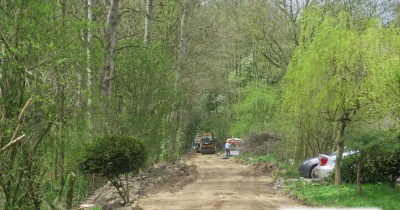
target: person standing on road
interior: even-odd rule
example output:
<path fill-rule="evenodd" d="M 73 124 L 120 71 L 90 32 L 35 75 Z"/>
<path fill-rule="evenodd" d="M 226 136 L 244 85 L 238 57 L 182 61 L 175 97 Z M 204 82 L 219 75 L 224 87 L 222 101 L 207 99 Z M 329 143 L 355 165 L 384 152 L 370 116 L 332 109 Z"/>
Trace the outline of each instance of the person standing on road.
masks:
<path fill-rule="evenodd" d="M 225 147 L 225 155 L 228 157 L 232 155 L 230 153 L 231 149 L 231 143 L 229 142 L 229 138 L 226 142 L 224 149 Z"/>

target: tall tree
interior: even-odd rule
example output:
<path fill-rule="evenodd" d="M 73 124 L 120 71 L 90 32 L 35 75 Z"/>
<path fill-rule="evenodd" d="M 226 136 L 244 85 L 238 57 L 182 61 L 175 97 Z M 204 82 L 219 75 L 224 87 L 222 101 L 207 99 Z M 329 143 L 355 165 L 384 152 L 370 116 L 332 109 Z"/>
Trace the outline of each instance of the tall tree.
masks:
<path fill-rule="evenodd" d="M 342 13 L 336 18 L 328 16 L 319 16 L 320 12 L 317 8 L 316 13 L 312 13 L 314 19 L 309 19 L 305 15 L 305 19 L 316 21 L 314 35 L 310 42 L 303 43 L 297 50 L 289 67 L 287 75 L 285 77 L 287 84 L 285 91 L 284 105 L 296 115 L 301 112 L 324 119 L 336 124 L 337 128 L 337 132 L 335 142 L 337 152 L 337 156 L 335 166 L 335 184 L 341 184 L 341 180 L 340 165 L 344 148 L 344 143 L 345 131 L 351 120 L 360 109 L 370 104 L 364 98 L 368 96 L 367 92 L 369 76 L 372 70 L 368 59 L 366 55 L 364 44 L 364 36 L 360 36 L 366 31 L 358 31 L 348 26 L 353 17 L 346 13 Z"/>
<path fill-rule="evenodd" d="M 0 39 L 6 50 L 1 56 L 2 64 L 6 70 L 2 71 L 1 92 L 2 96 L 0 102 L 2 123 L 1 146 L 5 140 L 10 138 L 11 124 L 18 116 L 18 111 L 29 98 L 32 98 L 32 104 L 26 111 L 24 127 L 19 131 L 29 137 L 29 141 L 17 144 L 13 149 L 5 152 L 1 159 L 3 166 L 0 175 L 1 191 L 4 196 L 4 208 L 38 209 L 45 205 L 54 205 L 56 198 L 63 194 L 63 179 L 66 173 L 66 158 L 67 152 L 64 129 L 76 108 L 77 78 L 79 78 L 77 66 L 84 66 L 84 56 L 76 56 L 84 54 L 83 43 L 77 26 L 77 22 L 69 18 L 69 4 L 65 1 L 50 1 L 45 4 L 38 2 L 16 1 L 2 1 L 0 5 L 1 16 L 6 18 L 0 22 L 2 31 Z M 43 188 L 56 184 L 60 187 L 58 195 L 49 195 Z M 74 40 L 73 45 L 70 40 Z"/>
<path fill-rule="evenodd" d="M 181 108 L 182 103 L 180 99 L 180 93 L 182 90 L 182 77 L 184 73 L 185 69 L 185 62 L 187 43 L 187 20 L 188 12 L 190 4 L 190 0 L 185 0 L 182 8 L 182 12 L 180 28 L 180 38 L 178 54 L 177 69 L 177 73 L 175 81 L 175 92 L 176 96 L 175 97 L 176 101 L 174 103 L 174 107 L 170 115 L 170 118 L 172 123 L 173 129 L 168 142 L 169 147 L 169 153 L 176 156 L 176 146 L 177 138 L 180 138 L 181 132 L 180 122 L 181 112 L 180 114 Z"/>
<path fill-rule="evenodd" d="M 105 51 L 104 57 L 104 61 L 101 80 L 102 87 L 101 92 L 102 96 L 111 97 L 113 73 L 114 69 L 114 61 L 116 50 L 117 32 L 117 28 L 119 20 L 119 0 L 112 0 L 109 9 L 107 17 L 107 27 L 105 35 L 105 39 L 106 43 L 104 53 Z"/>
<path fill-rule="evenodd" d="M 87 10 L 86 8 L 87 13 L 88 25 L 86 33 L 86 37 L 87 47 L 86 45 L 87 52 L 86 57 L 87 55 L 87 62 L 86 75 L 87 73 L 86 83 L 88 95 L 87 100 L 87 104 L 88 110 L 86 114 L 88 123 L 88 127 L 90 131 L 91 129 L 91 114 L 90 110 L 92 101 L 91 96 L 92 98 L 92 68 L 91 70 L 92 62 L 93 58 L 91 50 L 91 42 L 93 42 L 94 32 L 93 28 L 96 20 L 96 14 L 95 12 L 97 8 L 97 0 L 87 0 Z"/>
<path fill-rule="evenodd" d="M 147 0 L 146 3 L 146 12 L 145 23 L 145 27 L 144 42 L 146 46 L 149 46 L 151 41 L 151 33 L 153 17 L 153 0 Z"/>
<path fill-rule="evenodd" d="M 367 54 L 370 65 L 373 72 L 369 78 L 370 87 L 368 90 L 370 93 L 370 99 L 374 106 L 370 113 L 374 115 L 375 120 L 379 120 L 382 129 L 389 130 L 397 129 L 397 126 L 400 121 L 400 106 L 398 102 L 400 98 L 400 62 L 398 58 L 398 52 L 400 52 L 400 37 L 398 36 L 399 28 L 393 27 L 383 27 L 378 25 L 375 30 L 371 29 L 367 31 L 366 38 L 364 46 L 369 48 L 368 54 Z"/>

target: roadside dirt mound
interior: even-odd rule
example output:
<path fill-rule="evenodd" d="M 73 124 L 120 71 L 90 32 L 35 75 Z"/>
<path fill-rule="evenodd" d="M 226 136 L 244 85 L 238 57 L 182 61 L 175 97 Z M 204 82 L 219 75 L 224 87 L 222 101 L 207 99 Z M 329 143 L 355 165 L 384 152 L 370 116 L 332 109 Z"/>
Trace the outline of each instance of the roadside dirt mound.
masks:
<path fill-rule="evenodd" d="M 254 173 L 258 175 L 274 176 L 275 171 L 278 169 L 279 169 L 278 163 L 276 161 L 272 161 L 268 162 L 262 160 L 257 163 L 258 164 L 253 164 L 252 167 Z"/>
<path fill-rule="evenodd" d="M 97 207 L 101 207 L 102 210 L 107 210 L 140 209 L 137 204 L 137 199 L 144 196 L 148 193 L 152 193 L 167 189 L 171 192 L 174 192 L 179 190 L 189 183 L 193 182 L 197 177 L 198 173 L 194 164 L 188 164 L 183 160 L 182 160 L 171 163 L 161 163 L 157 164 L 136 176 L 129 179 L 128 182 L 130 190 L 130 199 L 131 203 L 122 206 L 123 201 L 114 186 L 109 181 L 107 184 L 95 191 L 93 195 L 89 197 L 86 201 L 81 204 L 81 210 L 85 206 L 92 208 Z"/>

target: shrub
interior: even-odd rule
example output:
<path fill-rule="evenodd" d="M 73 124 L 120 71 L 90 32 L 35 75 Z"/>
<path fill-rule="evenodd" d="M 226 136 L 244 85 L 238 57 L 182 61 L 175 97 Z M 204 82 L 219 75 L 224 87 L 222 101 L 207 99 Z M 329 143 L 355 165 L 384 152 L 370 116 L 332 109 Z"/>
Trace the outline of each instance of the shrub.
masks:
<path fill-rule="evenodd" d="M 119 176 L 124 173 L 126 180 L 128 177 L 128 173 L 139 173 L 140 168 L 144 166 L 147 158 L 147 152 L 141 139 L 127 136 L 117 136 L 105 136 L 94 140 L 85 147 L 85 154 L 83 159 L 80 163 L 79 166 L 82 172 L 86 174 L 98 174 L 107 178 L 117 189 L 125 203 L 129 203 L 129 197 L 128 186 L 124 186 Z"/>
<path fill-rule="evenodd" d="M 357 172 L 358 168 L 358 156 L 348 156 L 350 157 L 343 158 L 341 165 L 341 171 L 342 181 L 345 183 L 356 183 Z M 360 178 L 362 183 L 375 183 L 383 181 L 383 178 L 379 172 L 372 166 L 371 165 L 371 160 L 366 160 L 361 163 L 360 174 Z"/>
<path fill-rule="evenodd" d="M 376 156 L 368 162 L 371 166 L 371 168 L 375 169 L 380 175 L 386 182 L 390 183 L 391 186 L 394 187 L 396 183 L 396 179 L 400 177 L 400 152 L 399 150 L 392 153 L 389 153 L 381 155 Z"/>
<path fill-rule="evenodd" d="M 367 154 L 361 164 L 361 168 L 360 177 L 362 183 L 368 183 L 387 182 L 394 186 L 397 178 L 400 177 L 400 152 L 396 152 L 394 153 L 381 154 L 379 155 Z M 341 164 L 341 171 L 342 181 L 346 183 L 355 183 L 356 179 L 357 170 L 358 164 L 358 156 L 352 156 L 344 158 Z"/>

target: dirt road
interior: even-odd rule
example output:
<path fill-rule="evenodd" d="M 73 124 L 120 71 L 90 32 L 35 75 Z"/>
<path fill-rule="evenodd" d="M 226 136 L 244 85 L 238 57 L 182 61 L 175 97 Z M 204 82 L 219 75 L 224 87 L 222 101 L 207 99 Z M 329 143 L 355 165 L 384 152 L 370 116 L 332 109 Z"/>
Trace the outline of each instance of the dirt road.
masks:
<path fill-rule="evenodd" d="M 233 158 L 229 159 L 222 159 L 215 155 L 204 155 L 198 154 L 190 159 L 188 164 L 196 164 L 198 173 L 198 179 L 175 192 L 171 192 L 167 190 L 163 190 L 154 194 L 148 195 L 138 201 L 139 206 L 145 210 L 192 210 L 199 209 L 222 210 L 257 210 L 261 209 L 265 210 L 287 208 L 297 206 L 301 206 L 289 198 L 283 196 L 274 189 L 272 185 L 273 181 L 271 177 L 254 175 L 251 167 L 234 162 Z"/>

